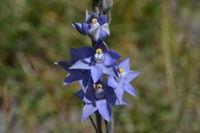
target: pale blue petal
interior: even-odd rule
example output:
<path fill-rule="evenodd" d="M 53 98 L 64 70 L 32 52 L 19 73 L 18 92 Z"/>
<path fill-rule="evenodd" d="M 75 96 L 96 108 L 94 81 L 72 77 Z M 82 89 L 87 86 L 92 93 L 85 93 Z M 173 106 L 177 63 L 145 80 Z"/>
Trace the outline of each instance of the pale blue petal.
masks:
<path fill-rule="evenodd" d="M 82 116 L 82 120 L 80 121 L 82 121 L 92 114 L 97 110 L 97 106 L 96 108 L 93 104 L 86 104 L 83 109 Z"/>
<path fill-rule="evenodd" d="M 130 69 L 130 60 L 131 59 L 127 58 L 122 61 L 120 63 L 118 67 L 121 68 L 125 69 L 126 72 L 127 70 L 127 73 Z"/>
<path fill-rule="evenodd" d="M 118 84 L 120 85 L 115 89 L 114 90 L 115 93 L 118 101 L 119 103 L 123 103 L 122 102 L 124 98 L 124 91 L 122 87 L 123 87 L 122 84 Z"/>
<path fill-rule="evenodd" d="M 106 121 L 110 121 L 111 113 L 111 107 L 110 106 L 105 99 L 101 100 L 96 101 L 96 105 L 98 109 L 99 112 Z"/>
<path fill-rule="evenodd" d="M 123 83 L 123 87 L 124 91 L 125 91 L 131 95 L 134 96 L 136 96 L 135 90 L 131 84 L 129 82 L 125 81 Z"/>
<path fill-rule="evenodd" d="M 110 67 L 103 65 L 105 64 L 95 64 L 101 67 L 103 71 L 103 73 L 109 75 L 116 76 L 115 69 L 113 66 L 108 66 Z"/>
<path fill-rule="evenodd" d="M 86 21 L 85 19 L 86 23 L 90 18 L 92 13 L 88 10 L 86 10 L 86 19 L 85 17 Z"/>
<path fill-rule="evenodd" d="M 114 77 L 112 76 L 108 76 L 107 85 L 113 88 L 117 88 L 119 84 L 118 83 Z"/>
<path fill-rule="evenodd" d="M 89 30 L 89 34 L 93 41 L 98 41 L 99 39 L 100 31 L 100 27 L 96 27 L 94 28 L 93 28 Z"/>
<path fill-rule="evenodd" d="M 77 69 L 90 70 L 91 68 L 91 66 L 89 64 L 85 63 L 81 60 L 72 65 L 69 69 Z"/>
<path fill-rule="evenodd" d="M 120 103 L 119 100 L 116 100 L 115 104 L 113 105 L 129 105 L 130 104 L 127 100 L 123 99 Z"/>
<path fill-rule="evenodd" d="M 85 94 L 88 88 L 89 82 L 89 81 L 85 83 L 84 81 L 81 81 L 79 82 L 82 89 Z"/>
<path fill-rule="evenodd" d="M 126 80 L 130 82 L 131 81 L 137 77 L 140 73 L 141 72 L 135 71 L 129 71 L 129 72 L 125 77 Z"/>
<path fill-rule="evenodd" d="M 96 65 L 94 66 L 92 66 L 91 69 L 91 75 L 94 82 L 95 83 L 100 79 L 103 73 L 102 68 Z"/>
<path fill-rule="evenodd" d="M 92 57 L 87 57 L 89 58 L 83 58 L 85 59 L 81 61 L 87 64 L 91 64 L 91 61 Z"/>
<path fill-rule="evenodd" d="M 105 59 L 104 60 L 104 64 L 107 66 L 111 66 L 112 65 L 121 57 L 120 54 L 119 54 L 116 52 L 112 50 L 108 50 L 105 54 L 104 52 Z"/>

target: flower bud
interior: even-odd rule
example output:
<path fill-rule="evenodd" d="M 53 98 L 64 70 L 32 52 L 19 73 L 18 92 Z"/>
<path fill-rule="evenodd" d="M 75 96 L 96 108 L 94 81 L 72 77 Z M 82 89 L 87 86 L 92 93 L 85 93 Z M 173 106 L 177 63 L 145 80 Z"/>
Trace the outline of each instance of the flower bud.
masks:
<path fill-rule="evenodd" d="M 101 7 L 104 14 L 105 12 L 105 14 L 109 12 L 113 5 L 113 0 L 102 0 Z"/>

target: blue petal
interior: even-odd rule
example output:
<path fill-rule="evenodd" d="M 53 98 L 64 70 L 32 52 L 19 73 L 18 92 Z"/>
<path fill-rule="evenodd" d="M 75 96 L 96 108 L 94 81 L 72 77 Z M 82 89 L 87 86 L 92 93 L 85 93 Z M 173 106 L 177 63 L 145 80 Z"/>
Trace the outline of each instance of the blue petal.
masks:
<path fill-rule="evenodd" d="M 86 21 L 85 19 L 86 23 L 91 17 L 92 13 L 88 10 L 86 10 Z"/>
<path fill-rule="evenodd" d="M 82 57 L 81 57 L 79 52 L 78 52 L 76 48 L 70 48 L 70 55 L 71 61 L 73 64 L 82 59 Z"/>
<path fill-rule="evenodd" d="M 95 51 L 94 48 L 90 47 L 83 47 L 79 48 L 71 48 L 70 51 L 70 55 L 72 64 L 73 64 L 82 59 L 87 58 L 93 56 Z"/>
<path fill-rule="evenodd" d="M 130 60 L 131 59 L 127 58 L 123 60 L 123 62 L 122 60 L 118 66 L 120 68 L 126 69 L 124 70 L 128 72 L 129 70 L 130 72 Z"/>
<path fill-rule="evenodd" d="M 107 15 L 102 15 L 98 17 L 98 21 L 100 25 L 104 25 L 103 24 L 107 23 Z"/>
<path fill-rule="evenodd" d="M 91 68 L 91 75 L 94 82 L 95 83 L 100 79 L 103 73 L 102 68 L 96 65 L 92 67 Z"/>
<path fill-rule="evenodd" d="M 84 90 L 85 96 L 85 97 L 91 101 L 95 101 L 95 97 L 94 92 L 93 83 L 91 80 L 88 85 L 89 86 L 85 86 L 81 85 L 82 87 L 83 92 Z"/>
<path fill-rule="evenodd" d="M 108 25 L 103 25 L 100 29 L 98 39 L 96 40 L 100 40 L 104 38 L 109 36 L 110 34 L 109 28 Z"/>
<path fill-rule="evenodd" d="M 89 31 L 89 25 L 86 23 L 82 23 L 82 34 L 87 35 L 88 35 Z"/>
<path fill-rule="evenodd" d="M 106 86 L 104 88 L 105 93 L 105 97 L 108 103 L 112 105 L 115 105 L 117 99 L 114 91 L 113 88 Z"/>
<path fill-rule="evenodd" d="M 124 98 L 124 91 L 122 87 L 123 87 L 121 82 L 118 87 L 115 89 L 114 90 L 115 93 L 118 101 L 120 103 L 122 103 Z"/>
<path fill-rule="evenodd" d="M 72 25 L 75 29 L 77 29 L 82 35 L 82 23 L 77 23 L 73 22 Z"/>
<path fill-rule="evenodd" d="M 92 114 L 97 110 L 97 106 L 96 108 L 93 104 L 86 104 L 83 109 L 82 116 L 82 120 L 80 121 L 82 121 Z"/>
<path fill-rule="evenodd" d="M 87 87 L 90 82 L 91 79 L 92 81 L 90 71 L 88 71 L 81 77 L 83 77 L 82 84 L 83 86 Z"/>
<path fill-rule="evenodd" d="M 105 54 L 104 52 L 105 59 L 104 60 L 104 64 L 107 66 L 113 65 L 117 60 L 121 57 L 120 54 L 114 51 L 110 50 L 108 50 Z"/>
<path fill-rule="evenodd" d="M 90 70 L 91 68 L 91 66 L 89 64 L 85 63 L 81 60 L 72 65 L 69 69 L 77 69 Z"/>
<path fill-rule="evenodd" d="M 108 78 L 107 82 L 108 86 L 112 87 L 113 88 L 117 88 L 119 84 L 118 83 L 113 76 L 108 76 Z"/>
<path fill-rule="evenodd" d="M 104 25 L 92 28 L 89 29 L 89 34 L 93 41 L 98 41 L 110 35 L 109 27 L 108 24 L 104 24 Z"/>
<path fill-rule="evenodd" d="M 67 71 L 69 71 L 69 67 L 71 66 L 71 62 L 69 61 L 60 61 L 58 62 L 53 63 L 57 65 L 58 65 L 58 66 Z"/>
<path fill-rule="evenodd" d="M 131 81 L 135 78 L 141 73 L 137 71 L 130 71 L 125 77 L 126 80 L 130 82 Z"/>
<path fill-rule="evenodd" d="M 94 41 L 92 42 L 95 49 L 101 48 L 105 53 L 108 49 L 108 46 L 107 45 L 104 41 L 100 40 L 98 41 Z"/>
<path fill-rule="evenodd" d="M 93 102 L 85 97 L 85 92 L 84 94 L 83 90 L 81 90 L 79 91 L 74 95 L 76 96 L 83 101 L 88 104 Z"/>
<path fill-rule="evenodd" d="M 94 55 L 95 51 L 94 48 L 90 47 L 81 47 L 83 48 L 78 48 L 76 49 L 79 54 L 83 60 L 83 58 L 87 58 L 93 55 Z"/>
<path fill-rule="evenodd" d="M 89 34 L 93 41 L 98 41 L 99 39 L 100 31 L 101 29 L 99 25 L 98 27 L 90 28 L 89 30 Z"/>
<path fill-rule="evenodd" d="M 89 58 L 83 58 L 85 59 L 81 61 L 87 64 L 91 64 L 92 60 L 92 57 L 87 57 Z"/>
<path fill-rule="evenodd" d="M 115 68 L 113 66 L 107 67 L 105 65 L 101 65 L 102 70 L 103 68 L 103 73 L 104 73 L 108 75 L 116 76 Z M 99 63 L 98 65 L 100 65 Z"/>
<path fill-rule="evenodd" d="M 85 94 L 86 92 L 89 93 L 87 91 L 88 89 L 91 85 L 91 80 L 92 80 L 90 76 L 90 75 L 86 76 L 85 76 L 81 82 L 80 80 L 80 83 L 81 87 Z"/>
<path fill-rule="evenodd" d="M 77 29 L 80 33 L 84 35 L 88 35 L 89 29 L 88 24 L 86 23 L 72 23 L 72 26 Z"/>
<path fill-rule="evenodd" d="M 120 54 L 112 50 L 109 50 L 108 52 L 111 57 L 115 59 L 118 59 L 122 56 Z"/>
<path fill-rule="evenodd" d="M 96 105 L 100 114 L 101 114 L 106 121 L 110 121 L 111 113 L 111 107 L 110 106 L 105 99 L 101 100 L 96 101 Z"/>
<path fill-rule="evenodd" d="M 100 68 L 102 69 L 104 74 L 115 76 L 117 76 L 116 71 L 115 73 L 115 68 L 112 66 L 110 66 L 108 67 L 103 64 L 99 63 L 96 63 L 96 66 L 102 67 Z"/>
<path fill-rule="evenodd" d="M 135 90 L 131 84 L 129 82 L 125 81 L 123 83 L 123 89 L 128 93 L 133 96 L 136 96 Z"/>
<path fill-rule="evenodd" d="M 117 99 L 114 105 L 129 105 L 130 103 L 126 100 L 124 98 L 122 102 L 119 102 Z"/>
<path fill-rule="evenodd" d="M 78 81 L 82 79 L 82 76 L 80 72 L 79 71 L 78 69 L 76 72 L 74 72 L 70 73 L 67 77 L 65 77 L 64 82 L 63 86 L 64 84 L 64 86 L 74 82 Z"/>

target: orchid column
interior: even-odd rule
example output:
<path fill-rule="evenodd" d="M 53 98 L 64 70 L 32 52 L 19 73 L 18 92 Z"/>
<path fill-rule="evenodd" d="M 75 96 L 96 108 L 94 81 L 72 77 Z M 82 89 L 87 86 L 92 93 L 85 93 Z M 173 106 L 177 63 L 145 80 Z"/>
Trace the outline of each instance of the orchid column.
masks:
<path fill-rule="evenodd" d="M 122 55 L 114 51 L 109 49 L 106 44 L 103 40 L 106 37 L 110 36 L 108 18 L 107 13 L 109 14 L 110 10 L 112 6 L 112 0 L 95 0 L 94 3 L 93 12 L 86 10 L 86 17 L 85 22 L 79 23 L 73 23 L 72 26 L 81 34 L 89 36 L 91 39 L 92 44 L 91 47 L 71 48 L 70 51 L 70 55 L 71 59 L 68 61 L 61 61 L 54 63 L 59 66 L 68 72 L 68 74 L 64 80 L 64 85 L 66 85 L 79 81 L 81 88 L 75 95 L 84 102 L 84 105 L 82 113 L 82 121 L 89 117 L 97 133 L 102 133 L 101 124 L 101 119 L 102 117 L 105 121 L 107 129 L 107 133 L 112 133 L 113 125 L 110 125 L 110 122 L 114 122 L 112 118 L 113 115 L 111 110 L 112 106 L 123 105 L 128 105 L 128 102 L 125 100 L 124 95 L 125 92 L 135 97 L 135 90 L 130 83 L 140 72 L 130 70 L 130 62 L 129 58 L 124 59 L 119 64 L 118 61 Z M 97 123 L 95 124 L 91 115 L 96 112 L 96 117 Z"/>

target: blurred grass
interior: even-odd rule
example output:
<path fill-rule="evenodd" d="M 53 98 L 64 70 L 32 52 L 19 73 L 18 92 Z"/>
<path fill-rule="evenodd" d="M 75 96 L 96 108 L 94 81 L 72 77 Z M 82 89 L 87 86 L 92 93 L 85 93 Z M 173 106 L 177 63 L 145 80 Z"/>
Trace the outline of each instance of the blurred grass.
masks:
<path fill-rule="evenodd" d="M 122 0 L 116 0 L 112 12 L 111 37 L 105 40 L 111 48 L 119 52 L 124 56 L 122 58 L 130 57 L 132 62 L 132 69 L 141 71 L 141 75 L 133 82 L 137 92 L 137 98 L 132 98 L 127 96 L 132 105 L 128 107 L 115 107 L 116 133 L 120 133 L 124 132 L 129 133 L 137 132 L 141 133 L 145 132 L 152 133 L 196 133 L 200 132 L 199 122 L 200 124 L 200 77 L 200 64 L 199 60 L 200 54 L 199 49 L 200 37 L 200 2 L 196 0 L 187 1 L 185 0 Z M 73 47 L 90 46 L 90 40 L 86 37 L 81 35 L 72 28 L 71 22 L 75 21 L 79 22 L 84 20 L 84 13 L 86 9 L 91 9 L 90 4 L 90 0 L 76 0 L 72 1 L 68 0 L 42 0 L 38 1 L 34 0 L 2 0 L 0 3 L 0 84 L 1 91 L 0 96 L 1 105 L 0 110 L 0 132 L 5 133 L 74 133 L 87 133 L 94 132 L 88 119 L 80 124 L 81 111 L 82 107 L 81 103 L 73 94 L 79 89 L 79 85 L 75 84 L 65 87 L 61 86 L 66 73 L 54 65 L 53 62 L 69 58 L 69 48 Z"/>

